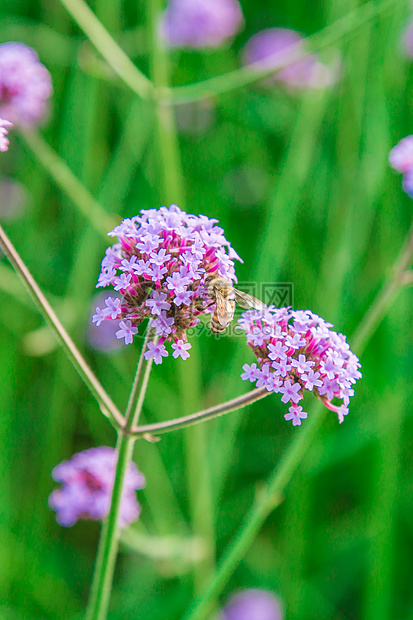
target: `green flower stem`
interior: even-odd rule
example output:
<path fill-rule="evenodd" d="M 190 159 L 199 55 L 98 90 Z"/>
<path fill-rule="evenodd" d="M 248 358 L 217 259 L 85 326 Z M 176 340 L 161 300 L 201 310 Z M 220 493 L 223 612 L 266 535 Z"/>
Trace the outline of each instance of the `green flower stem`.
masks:
<path fill-rule="evenodd" d="M 266 388 L 258 388 L 231 400 L 221 404 L 190 415 L 159 423 L 132 427 L 131 434 L 134 438 L 144 438 L 148 435 L 158 435 L 181 429 L 210 420 L 247 406 L 269 395 L 270 394 Z"/>
<path fill-rule="evenodd" d="M 106 235 L 108 231 L 113 229 L 119 222 L 120 218 L 114 215 L 108 214 L 79 180 L 65 163 L 50 146 L 39 132 L 35 129 L 25 129 L 21 128 L 20 133 L 36 157 L 43 166 L 50 176 L 56 183 L 70 198 L 79 210 L 88 220 L 93 227 L 100 233 Z"/>
<path fill-rule="evenodd" d="M 86 615 L 86 620 L 104 620 L 107 614 L 112 586 L 114 570 L 120 541 L 120 530 L 118 522 L 124 479 L 132 457 L 135 438 L 129 434 L 132 426 L 137 423 L 140 415 L 152 365 L 153 357 L 148 362 L 143 357 L 149 340 L 155 341 L 156 337 L 148 326 L 125 415 L 125 426 L 118 431 L 118 438 L 116 448 L 118 452 L 118 458 L 109 513 L 102 526 L 89 604 Z"/>
<path fill-rule="evenodd" d="M 286 453 L 268 479 L 266 486 L 266 490 L 251 508 L 236 534 L 224 553 L 216 571 L 206 586 L 201 595 L 188 612 L 183 620 L 203 620 L 234 570 L 249 548 L 263 523 L 274 507 L 271 502 L 279 499 L 289 481 L 310 447 L 313 438 L 322 420 L 327 413 L 327 409 L 322 407 L 321 403 L 317 403 L 316 410 L 309 415 L 309 420 L 292 441 Z M 367 345 L 379 323 L 387 313 L 404 285 L 404 275 L 411 265 L 413 258 L 413 224 L 392 270 L 392 275 L 377 296 L 361 324 L 360 328 L 352 340 L 355 352 L 360 353 Z"/>
<path fill-rule="evenodd" d="M 60 0 L 61 4 L 65 7 L 79 27 L 82 30 L 113 70 L 139 97 L 148 99 L 155 95 L 154 88 L 151 82 L 133 63 L 112 37 L 86 3 L 82 0 Z"/>
<path fill-rule="evenodd" d="M 120 535 L 120 530 L 117 524 L 122 494 L 123 481 L 132 456 L 133 448 L 133 440 L 120 431 L 116 446 L 118 457 L 110 509 L 102 527 L 92 585 L 90 600 L 86 614 L 85 620 L 102 620 L 106 618 L 109 604 L 115 564 L 118 550 Z"/>
<path fill-rule="evenodd" d="M 369 22 L 377 18 L 383 13 L 408 2 L 405 0 L 385 0 L 379 4 L 375 0 L 371 0 L 352 11 L 345 16 L 305 40 L 306 50 L 289 54 L 276 70 L 269 68 L 263 69 L 259 64 L 241 68 L 203 81 L 164 90 L 162 97 L 165 101 L 176 104 L 202 99 L 233 91 L 257 82 L 266 77 L 280 71 L 292 62 L 302 59 L 307 55 L 324 49 L 337 43 L 344 37 L 348 35 L 352 36 L 362 27 Z"/>
<path fill-rule="evenodd" d="M 60 321 L 31 274 L 4 231 L 0 225 L 0 246 L 28 290 L 37 307 L 59 342 L 76 370 L 97 401 L 102 411 L 116 429 L 122 428 L 124 424 L 124 420 L 122 415 L 92 371 L 79 351 Z"/>

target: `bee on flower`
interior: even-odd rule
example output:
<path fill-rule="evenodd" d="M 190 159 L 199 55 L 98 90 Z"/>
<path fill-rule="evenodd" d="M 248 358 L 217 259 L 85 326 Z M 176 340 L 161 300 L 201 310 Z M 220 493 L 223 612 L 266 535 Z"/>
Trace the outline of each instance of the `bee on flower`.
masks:
<path fill-rule="evenodd" d="M 199 323 L 201 314 L 214 312 L 215 306 L 206 293 L 205 280 L 211 273 L 225 279 L 230 285 L 236 281 L 233 259 L 241 260 L 225 237 L 223 229 L 217 226 L 218 220 L 187 214 L 175 205 L 158 209 L 142 210 L 140 215 L 125 220 L 108 235 L 118 237 L 119 242 L 107 249 L 97 286 L 102 287 L 112 286 L 121 295 L 121 299 L 109 295 L 105 301 L 105 308 L 97 307 L 91 321 L 99 325 L 106 320 L 117 321 L 119 328 L 115 336 L 127 344 L 131 344 L 141 322 L 149 318 L 158 338 L 157 342 L 149 342 L 144 355 L 147 360 L 152 358 L 157 365 L 169 354 L 164 344 L 172 342 L 173 358 L 180 357 L 185 360 L 189 357 L 190 344 L 187 340 L 187 330 Z"/>

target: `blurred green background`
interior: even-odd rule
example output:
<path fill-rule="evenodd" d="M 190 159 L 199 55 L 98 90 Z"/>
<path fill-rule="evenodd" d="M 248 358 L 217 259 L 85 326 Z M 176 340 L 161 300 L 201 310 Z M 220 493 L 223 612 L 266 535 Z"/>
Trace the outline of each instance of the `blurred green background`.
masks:
<path fill-rule="evenodd" d="M 237 270 L 239 281 L 293 282 L 295 309 L 312 309 L 350 338 L 389 273 L 410 226 L 412 202 L 401 190 L 401 178 L 387 166 L 388 150 L 412 130 L 412 66 L 401 53 L 400 37 L 411 10 L 402 0 L 322 51 L 325 61 L 341 56 L 341 78 L 335 86 L 324 91 L 296 92 L 254 85 L 176 110 L 187 211 L 218 218 L 232 244 L 245 261 Z M 413 499 L 412 338 L 411 289 L 404 289 L 361 357 L 363 374 L 342 427 L 331 412 L 287 489 L 281 506 L 269 518 L 222 593 L 220 606 L 233 591 L 251 587 L 269 589 L 282 599 L 288 619 L 413 619 L 411 575 L 413 568 Z M 99 531 L 97 522 L 81 522 L 68 530 L 57 525 L 46 501 L 54 485 L 49 472 L 58 462 L 89 446 L 114 445 L 115 433 L 53 339 L 5 258 L 0 263 L 0 516 L 0 619 L 32 620 L 82 617 L 89 591 Z M 117 566 L 110 619 L 181 619 L 270 473 L 299 429 L 282 419 L 286 409 L 273 394 L 249 408 L 193 429 L 165 435 L 159 443 L 136 442 L 135 459 L 148 484 L 139 494 L 143 517 L 130 531 Z M 128 217 L 165 203 L 153 110 L 118 82 L 96 76 L 105 66 L 59 2 L 48 0 L 2 0 L 0 8 L 0 41 L 17 40 L 33 46 L 52 74 L 54 89 L 50 118 L 42 130 L 44 137 L 110 215 Z M 26 211 L 14 219 L 3 217 L 2 224 L 66 326 L 116 403 L 125 407 L 139 350 L 138 343 L 110 354 L 95 352 L 85 341 L 100 262 L 108 243 L 56 185 L 18 131 L 11 133 L 11 150 L 0 158 L 1 179 L 18 181 L 26 194 Z M 247 388 L 239 377 L 242 364 L 254 361 L 242 337 L 212 338 L 205 332 L 192 342 L 194 353 L 188 362 L 168 358 L 153 370 L 144 411 L 145 422 L 169 419 L 236 396 Z M 175 51 L 170 55 L 172 84 L 185 84 L 238 68 L 240 50 L 251 35 L 269 25 L 296 29 L 309 36 L 358 8 L 357 0 L 327 0 L 323 2 L 242 0 L 246 26 L 230 47 L 206 52 Z M 93 10 L 140 68 L 147 74 L 146 3 L 141 0 L 92 0 Z"/>

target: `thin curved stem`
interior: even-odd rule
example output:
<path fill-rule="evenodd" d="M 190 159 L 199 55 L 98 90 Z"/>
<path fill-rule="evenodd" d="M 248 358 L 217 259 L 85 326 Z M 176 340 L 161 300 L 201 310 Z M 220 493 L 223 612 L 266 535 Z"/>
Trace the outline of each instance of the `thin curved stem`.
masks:
<path fill-rule="evenodd" d="M 16 250 L 0 225 L 0 246 L 4 252 L 17 273 L 22 280 L 43 317 L 55 335 L 76 370 L 97 401 L 102 412 L 110 421 L 116 429 L 122 428 L 124 424 L 124 420 L 122 415 L 90 368 L 65 329 Z"/>
<path fill-rule="evenodd" d="M 134 438 L 141 438 L 147 435 L 158 435 L 184 428 L 210 420 L 247 406 L 267 396 L 270 392 L 264 387 L 262 387 L 223 403 L 215 406 L 190 415 L 159 423 L 132 427 L 131 434 Z"/>
<path fill-rule="evenodd" d="M 140 97 L 146 99 L 152 98 L 155 94 L 155 90 L 151 82 L 133 63 L 112 37 L 86 3 L 82 0 L 60 0 L 61 4 L 65 7 L 79 27 L 85 34 L 117 75 Z"/>
<path fill-rule="evenodd" d="M 108 231 L 113 229 L 119 222 L 119 217 L 107 213 L 99 203 L 95 200 L 90 192 L 79 180 L 66 164 L 45 140 L 39 131 L 35 129 L 28 129 L 20 128 L 20 134 L 31 149 L 34 154 L 50 176 L 55 182 L 69 197 L 93 227 L 100 233 L 106 235 Z"/>

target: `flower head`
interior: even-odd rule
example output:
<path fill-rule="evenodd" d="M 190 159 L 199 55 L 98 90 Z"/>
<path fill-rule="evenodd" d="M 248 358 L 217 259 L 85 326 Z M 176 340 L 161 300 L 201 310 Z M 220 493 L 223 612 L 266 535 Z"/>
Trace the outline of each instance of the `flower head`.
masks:
<path fill-rule="evenodd" d="M 301 34 L 293 30 L 281 28 L 271 28 L 260 31 L 251 37 L 244 48 L 243 65 L 251 65 L 255 68 L 260 69 L 273 68 L 277 70 L 291 58 L 291 62 L 272 76 L 266 79 L 265 83 L 270 85 L 278 81 L 294 88 L 325 88 L 336 81 L 336 76 L 332 69 L 320 62 L 315 54 L 307 54 L 300 58 L 294 59 L 304 53 L 304 39 Z"/>
<path fill-rule="evenodd" d="M 64 461 L 53 469 L 52 476 L 58 482 L 62 483 L 62 487 L 53 491 L 49 498 L 49 505 L 57 513 L 56 518 L 59 524 L 68 527 L 72 526 L 80 519 L 101 520 L 108 514 L 118 455 L 115 449 L 103 446 L 86 450 L 76 454 L 68 461 Z M 119 518 L 119 526 L 124 527 L 138 519 L 140 512 L 140 507 L 137 501 L 135 491 L 142 488 L 145 483 L 144 477 L 138 470 L 135 464 L 131 462 L 125 476 Z"/>
<path fill-rule="evenodd" d="M 210 47 L 218 47 L 234 37 L 243 25 L 243 17 L 241 7 L 238 0 L 170 0 L 169 4 L 163 15 L 161 26 L 162 35 L 170 47 L 190 48 L 195 49 Z"/>
<path fill-rule="evenodd" d="M 7 136 L 8 132 L 8 130 L 13 124 L 9 121 L 5 119 L 0 118 L 0 152 L 4 152 L 8 150 L 9 146 L 9 140 Z"/>
<path fill-rule="evenodd" d="M 247 589 L 236 594 L 230 597 L 222 612 L 223 620 L 283 620 L 284 615 L 279 600 L 273 594 L 267 591 L 258 589 Z"/>
<path fill-rule="evenodd" d="M 15 42 L 8 42 L 0 45 L 0 115 L 9 119 L 16 124 L 25 125 L 34 125 L 39 123 L 44 117 L 47 111 L 47 102 L 52 92 L 51 78 L 48 70 L 41 64 L 35 51 L 24 44 Z"/>
<path fill-rule="evenodd" d="M 129 345 L 137 333 L 139 324 L 145 319 L 149 319 L 159 338 L 158 344 L 148 343 L 145 359 L 153 358 L 157 365 L 169 354 L 164 343 L 175 342 L 173 357 L 189 358 L 186 331 L 199 322 L 200 314 L 214 310 L 205 294 L 204 277 L 209 274 L 217 274 L 232 282 L 236 280 L 232 257 L 239 259 L 224 236 L 224 230 L 217 226 L 217 220 L 187 214 L 174 205 L 156 210 L 142 210 L 141 215 L 125 220 L 108 235 L 118 237 L 119 242 L 106 250 L 97 286 L 105 287 L 111 285 L 122 295 L 121 301 L 112 297 L 106 299 L 104 308 L 97 307 L 92 320 L 98 323 L 116 320 L 120 326 L 115 335 Z"/>
<path fill-rule="evenodd" d="M 331 330 L 332 325 L 309 311 L 294 311 L 289 308 L 269 308 L 265 311 L 251 310 L 244 313 L 238 322 L 241 328 L 247 335 L 247 342 L 256 356 L 259 367 L 244 365 L 241 379 L 256 382 L 257 387 L 265 386 L 267 390 L 281 394 L 281 402 L 290 404 L 289 412 L 284 416 L 286 420 L 292 420 L 293 425 L 299 425 L 308 415 L 298 404 L 302 399 L 305 391 L 312 392 L 316 396 L 331 410 L 337 413 L 340 423 L 348 412 L 349 399 L 354 393 L 352 386 L 361 376 L 359 359 L 351 352 L 344 336 Z M 343 400 L 341 405 L 333 404 L 332 399 Z"/>

